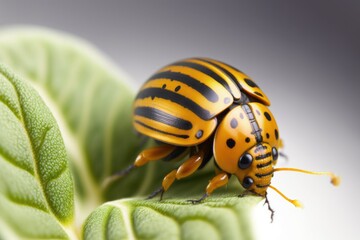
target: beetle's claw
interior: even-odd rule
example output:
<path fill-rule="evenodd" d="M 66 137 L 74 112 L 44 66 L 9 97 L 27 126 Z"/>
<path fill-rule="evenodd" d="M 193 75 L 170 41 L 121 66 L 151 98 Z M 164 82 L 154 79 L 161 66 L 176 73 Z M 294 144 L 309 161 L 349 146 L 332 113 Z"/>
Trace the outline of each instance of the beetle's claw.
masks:
<path fill-rule="evenodd" d="M 157 189 L 149 195 L 146 199 L 147 200 L 151 199 L 158 195 L 159 193 L 161 194 L 160 197 L 160 201 L 161 201 L 163 196 L 164 190 L 164 188 L 163 187 L 159 187 L 161 188 Z"/>
<path fill-rule="evenodd" d="M 284 152 L 279 152 L 279 156 L 283 157 L 285 160 L 285 161 L 289 161 L 289 159 L 287 155 L 288 154 L 282 153 Z"/>
<path fill-rule="evenodd" d="M 238 197 L 241 198 L 245 197 L 247 195 L 246 192 L 244 192 L 240 194 L 239 193 Z"/>
<path fill-rule="evenodd" d="M 199 199 L 191 200 L 187 200 L 187 201 L 192 203 L 193 204 L 197 204 L 201 203 L 204 199 L 208 197 L 208 194 L 206 193 Z"/>
<path fill-rule="evenodd" d="M 237 196 L 240 198 L 245 197 L 245 196 L 253 194 L 253 193 L 247 190 L 244 191 L 240 194 Z"/>
<path fill-rule="evenodd" d="M 135 165 L 133 164 L 131 165 L 128 166 L 128 167 L 117 172 L 112 176 L 114 176 L 118 178 L 123 177 L 132 171 L 135 167 Z"/>

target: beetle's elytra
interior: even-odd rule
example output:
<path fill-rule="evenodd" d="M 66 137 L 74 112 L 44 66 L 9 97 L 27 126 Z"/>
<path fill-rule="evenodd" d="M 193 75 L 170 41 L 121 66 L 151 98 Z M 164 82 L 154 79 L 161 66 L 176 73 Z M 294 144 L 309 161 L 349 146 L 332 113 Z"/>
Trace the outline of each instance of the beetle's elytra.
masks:
<path fill-rule="evenodd" d="M 268 187 L 272 188 L 295 205 L 299 205 L 298 201 L 289 199 L 270 184 L 275 171 L 295 171 L 313 174 L 330 175 L 335 186 L 338 182 L 338 178 L 331 172 L 313 172 L 291 168 L 275 168 L 281 146 L 280 133 L 274 116 L 269 109 L 270 102 L 267 96 L 251 78 L 242 72 L 231 66 L 222 62 L 207 58 L 189 58 L 163 67 L 146 81 L 135 98 L 133 116 L 133 125 L 138 132 L 156 140 L 161 144 L 143 151 L 139 154 L 133 165 L 117 174 L 121 176 L 129 173 L 131 169 L 141 166 L 151 161 L 163 159 L 169 160 L 189 155 L 186 161 L 178 168 L 170 172 L 164 177 L 161 188 L 153 193 L 151 197 L 168 190 L 174 181 L 190 175 L 213 159 L 215 163 L 215 176 L 210 180 L 203 197 L 197 200 L 190 200 L 194 203 L 200 202 L 211 194 L 214 190 L 227 184 L 230 176 L 235 175 L 246 192 L 261 196 L 266 198 Z"/>

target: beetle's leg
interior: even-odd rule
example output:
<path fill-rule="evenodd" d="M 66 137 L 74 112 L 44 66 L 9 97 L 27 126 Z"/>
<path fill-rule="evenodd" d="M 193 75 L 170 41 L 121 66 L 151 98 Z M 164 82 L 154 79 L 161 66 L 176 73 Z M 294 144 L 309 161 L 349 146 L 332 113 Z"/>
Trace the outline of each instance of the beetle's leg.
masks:
<path fill-rule="evenodd" d="M 143 150 L 137 157 L 133 164 L 129 165 L 128 167 L 124 169 L 114 173 L 113 175 L 109 177 L 103 182 L 102 187 L 105 188 L 112 182 L 119 178 L 124 176 L 128 174 L 134 168 L 142 166 L 151 161 L 154 161 L 162 159 L 172 153 L 178 147 L 170 145 L 160 145 Z"/>
<path fill-rule="evenodd" d="M 149 148 L 144 150 L 139 154 L 138 155 L 135 160 L 134 163 L 127 168 L 123 170 L 116 173 L 116 175 L 121 176 L 123 176 L 129 173 L 133 168 L 142 166 L 151 161 L 156 161 L 161 159 L 169 155 L 176 147 L 171 145 L 159 145 L 161 146 L 157 146 Z"/>
<path fill-rule="evenodd" d="M 194 200 L 187 200 L 194 204 L 200 203 L 203 200 L 207 197 L 215 190 L 227 184 L 229 179 L 228 174 L 224 172 L 222 172 L 218 174 L 213 178 L 212 178 L 206 188 L 206 192 L 205 193 L 200 199 Z"/>
<path fill-rule="evenodd" d="M 280 138 L 279 143 L 279 147 L 277 148 L 282 149 L 284 148 L 284 146 L 283 139 L 281 138 Z"/>
<path fill-rule="evenodd" d="M 287 162 L 288 160 L 288 156 L 282 151 L 284 148 L 283 139 L 280 139 L 279 142 L 279 146 L 278 148 L 279 152 L 279 156 L 280 156 L 286 160 Z"/>
<path fill-rule="evenodd" d="M 154 191 L 148 198 L 152 198 L 156 196 L 157 194 L 161 193 L 161 199 L 164 192 L 167 191 L 176 179 L 178 180 L 189 176 L 199 169 L 200 166 L 204 159 L 204 155 L 205 155 L 203 150 L 200 150 L 200 151 L 194 154 L 181 165 L 176 169 L 167 174 L 163 179 L 161 188 Z"/>
<path fill-rule="evenodd" d="M 161 193 L 161 197 L 160 201 L 162 198 L 162 194 L 163 196 L 164 191 L 163 187 L 161 187 L 157 189 L 149 195 L 146 199 L 151 199 L 160 193 Z"/>

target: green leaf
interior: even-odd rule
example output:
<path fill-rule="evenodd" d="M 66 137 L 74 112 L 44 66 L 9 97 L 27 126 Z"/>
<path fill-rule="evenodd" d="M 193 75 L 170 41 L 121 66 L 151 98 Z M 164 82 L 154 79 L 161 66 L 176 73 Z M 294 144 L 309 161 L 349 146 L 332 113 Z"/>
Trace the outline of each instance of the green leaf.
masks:
<path fill-rule="evenodd" d="M 128 86 L 131 81 L 125 74 L 118 70 L 88 43 L 67 35 L 40 28 L 16 28 L 0 31 L 0 61 L 5 62 L 31 83 L 45 101 L 57 120 L 70 158 L 75 181 L 77 197 L 77 209 L 80 222 L 93 210 L 104 202 L 125 197 L 146 196 L 160 186 L 163 177 L 174 168 L 174 164 L 161 162 L 150 164 L 135 170 L 125 178 L 119 180 L 104 188 L 103 182 L 115 172 L 123 169 L 133 162 L 141 147 L 142 139 L 136 135 L 131 122 L 132 104 L 135 92 Z M 200 184 L 188 194 L 202 193 L 205 186 Z M 213 168 L 208 168 L 206 175 L 204 185 L 213 174 Z"/>
<path fill-rule="evenodd" d="M 145 200 L 127 199 L 106 203 L 100 207 L 90 215 L 85 224 L 83 234 L 83 239 L 165 239 L 169 240 L 174 239 L 194 239 L 198 240 L 203 239 L 209 240 L 214 239 L 252 239 L 249 218 L 247 209 L 253 207 L 255 202 L 252 196 L 240 199 L 232 197 L 224 197 L 208 199 L 204 204 L 194 205 L 181 200 L 166 200 L 159 203 L 157 200 Z"/>
<path fill-rule="evenodd" d="M 240 185 L 233 179 L 229 186 L 218 191 L 204 203 L 196 206 L 186 203 L 187 199 L 201 197 L 208 182 L 214 175 L 214 165 L 210 163 L 193 176 L 176 182 L 164 196 L 164 201 L 144 201 L 137 199 L 129 199 L 107 203 L 96 210 L 95 209 L 105 202 L 126 197 L 146 196 L 159 187 L 163 177 L 181 163 L 155 162 L 134 170 L 127 176 L 117 180 L 108 185 L 103 183 L 117 171 L 123 169 L 133 162 L 136 156 L 144 146 L 142 139 L 136 135 L 131 122 L 132 105 L 134 93 L 129 86 L 130 80 L 125 74 L 118 70 L 89 44 L 65 34 L 39 28 L 16 28 L 0 31 L 0 62 L 4 62 L 30 83 L 39 93 L 53 114 L 59 126 L 70 161 L 76 192 L 75 198 L 76 226 L 80 227 L 91 212 L 95 210 L 86 221 L 84 235 L 96 239 L 97 234 L 108 234 L 115 238 L 127 235 L 126 228 L 130 223 L 139 238 L 152 236 L 150 232 L 161 227 L 166 227 L 167 223 L 155 226 L 157 221 L 146 221 L 148 216 L 162 217 L 160 213 L 168 210 L 173 220 L 169 221 L 185 230 L 175 237 L 189 238 L 203 232 L 188 229 L 206 229 L 219 237 L 232 235 L 236 237 L 249 239 L 249 227 L 244 227 L 239 233 L 239 226 L 232 223 L 236 216 L 241 226 L 249 226 L 245 219 L 252 205 L 260 200 L 257 198 L 233 198 L 242 191 Z M 194 221 L 185 221 L 181 212 L 194 216 Z M 210 220 L 202 221 L 191 213 L 195 212 L 200 217 L 208 214 Z M 162 231 L 168 236 L 173 236 L 169 232 L 166 228 Z M 0 221 L 0 239 L 4 229 Z M 142 214 L 144 208 L 151 213 Z M 222 220 L 217 222 L 214 216 Z M 19 217 L 14 215 L 14 222 Z M 9 131 L 5 136 L 13 133 Z M 120 207 L 124 204 L 129 207 Z"/>
<path fill-rule="evenodd" d="M 67 239 L 69 235 L 74 213 L 74 195 L 73 184 L 68 164 L 66 150 L 57 125 L 49 110 L 36 92 L 27 84 L 11 73 L 4 66 L 0 64 L 0 226 L 1 230 L 0 235 L 3 239 L 22 238 L 56 238 Z"/>
<path fill-rule="evenodd" d="M 120 71 L 115 69 L 103 56 L 87 43 L 67 35 L 45 29 L 29 27 L 4 30 L 0 32 L 0 61 L 9 65 L 20 75 L 31 83 L 45 101 L 54 115 L 62 133 L 68 154 L 70 158 L 75 181 L 78 224 L 94 209 L 107 200 L 111 200 L 127 196 L 135 195 L 146 175 L 136 179 L 130 178 L 125 181 L 113 183 L 108 189 L 104 189 L 102 185 L 104 180 L 115 172 L 127 166 L 132 162 L 139 150 L 140 142 L 131 125 L 131 112 L 134 93 L 125 81 L 128 77 Z M 125 187 L 130 185 L 134 188 Z"/>

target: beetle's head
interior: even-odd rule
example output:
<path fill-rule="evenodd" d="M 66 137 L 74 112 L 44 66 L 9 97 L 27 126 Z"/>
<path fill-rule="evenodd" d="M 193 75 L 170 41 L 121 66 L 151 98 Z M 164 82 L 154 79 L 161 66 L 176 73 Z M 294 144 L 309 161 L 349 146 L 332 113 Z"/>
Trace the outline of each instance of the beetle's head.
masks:
<path fill-rule="evenodd" d="M 254 146 L 240 156 L 237 164 L 238 168 L 234 175 L 236 175 L 241 184 L 247 191 L 252 192 L 257 195 L 264 196 L 266 195 L 267 188 L 270 186 L 271 180 L 273 176 L 274 168 L 275 163 L 278 157 L 278 152 L 276 148 L 271 146 L 266 143 L 262 143 Z"/>
<path fill-rule="evenodd" d="M 267 191 L 269 187 L 274 190 L 278 193 L 284 198 L 295 206 L 300 207 L 301 203 L 297 200 L 290 199 L 287 197 L 276 188 L 271 185 L 271 180 L 275 172 L 284 171 L 292 171 L 304 173 L 308 174 L 321 175 L 325 175 L 330 176 L 332 185 L 338 186 L 340 182 L 340 178 L 331 172 L 317 172 L 294 168 L 274 168 L 279 155 L 277 148 L 273 147 L 266 143 L 262 143 L 254 146 L 247 151 L 242 155 L 240 157 L 237 164 L 238 166 L 238 170 L 232 174 L 236 175 L 241 184 L 247 191 L 259 196 L 266 197 Z"/>
<path fill-rule="evenodd" d="M 339 178 L 330 172 L 315 172 L 294 168 L 275 168 L 278 156 L 278 150 L 282 145 L 279 135 L 278 128 L 274 118 L 269 109 L 258 103 L 248 103 L 248 107 L 237 106 L 229 111 L 217 128 L 214 138 L 213 151 L 216 164 L 219 168 L 222 171 L 236 176 L 243 187 L 249 192 L 266 198 L 268 188 L 273 189 L 288 201 L 292 203 L 296 206 L 300 205 L 298 201 L 289 199 L 272 185 L 271 182 L 274 173 L 280 171 L 293 171 L 311 174 L 330 176 L 332 184 L 339 185 Z"/>

